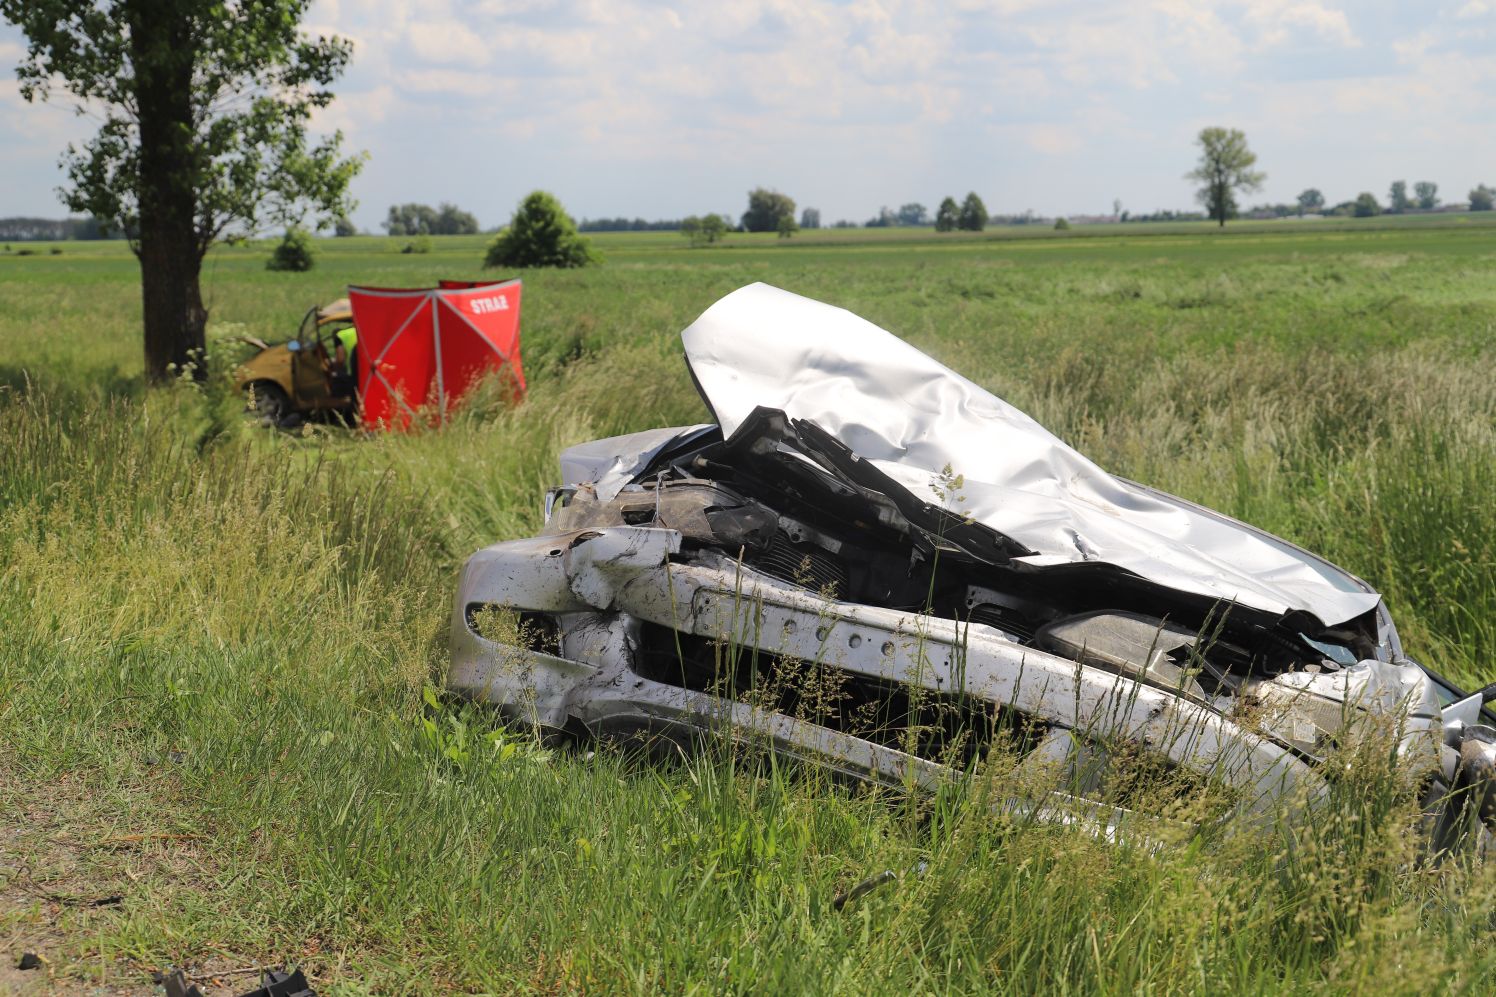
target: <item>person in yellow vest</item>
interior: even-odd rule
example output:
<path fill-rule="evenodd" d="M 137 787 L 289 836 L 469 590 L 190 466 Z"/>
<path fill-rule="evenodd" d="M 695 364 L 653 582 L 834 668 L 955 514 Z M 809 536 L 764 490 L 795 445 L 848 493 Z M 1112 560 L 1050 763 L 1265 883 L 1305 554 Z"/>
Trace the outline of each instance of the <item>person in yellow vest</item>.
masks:
<path fill-rule="evenodd" d="M 334 333 L 335 349 L 333 368 L 331 374 L 331 388 L 334 396 L 353 398 L 356 386 L 356 362 L 357 332 L 354 326 L 350 325 Z"/>

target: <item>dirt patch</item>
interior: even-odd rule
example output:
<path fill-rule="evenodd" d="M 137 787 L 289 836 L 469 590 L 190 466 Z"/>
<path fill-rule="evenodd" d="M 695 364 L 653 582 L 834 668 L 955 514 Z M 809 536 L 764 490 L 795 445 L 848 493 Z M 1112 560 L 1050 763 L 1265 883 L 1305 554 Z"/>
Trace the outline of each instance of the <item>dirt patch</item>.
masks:
<path fill-rule="evenodd" d="M 213 877 L 213 866 L 200 833 L 171 823 L 176 786 L 168 759 L 120 785 L 68 773 L 48 779 L 28 779 L 14 762 L 0 754 L 0 995 L 159 995 L 150 973 L 166 968 L 141 952 L 139 923 L 160 912 L 163 899 L 185 891 L 205 893 Z M 254 965 L 230 952 L 210 952 L 184 966 L 191 977 L 209 994 L 241 992 L 254 984 Z M 43 963 L 24 972 L 16 967 L 24 952 L 37 953 Z"/>

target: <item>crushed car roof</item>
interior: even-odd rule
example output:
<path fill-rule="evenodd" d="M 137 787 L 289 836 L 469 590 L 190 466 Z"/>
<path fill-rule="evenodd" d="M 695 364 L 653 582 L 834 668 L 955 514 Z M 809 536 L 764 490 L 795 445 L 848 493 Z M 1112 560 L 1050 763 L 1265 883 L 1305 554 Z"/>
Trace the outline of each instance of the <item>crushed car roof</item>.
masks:
<path fill-rule="evenodd" d="M 781 410 L 791 419 L 811 421 L 922 501 L 937 501 L 954 473 L 963 479 L 956 511 L 1006 536 L 1027 551 L 1012 560 L 1035 567 L 1084 562 L 1110 564 L 1163 586 L 1280 615 L 1305 611 L 1330 627 L 1374 611 L 1381 598 L 1361 581 L 1304 550 L 1234 520 L 1110 474 L 1053 435 L 1026 414 L 879 327 L 843 309 L 760 283 L 741 288 L 717 302 L 683 333 L 687 361 L 698 388 L 727 438 L 758 408 Z M 672 441 L 711 427 L 658 430 L 574 448 L 562 456 L 562 471 L 569 484 L 592 482 L 606 499 Z"/>

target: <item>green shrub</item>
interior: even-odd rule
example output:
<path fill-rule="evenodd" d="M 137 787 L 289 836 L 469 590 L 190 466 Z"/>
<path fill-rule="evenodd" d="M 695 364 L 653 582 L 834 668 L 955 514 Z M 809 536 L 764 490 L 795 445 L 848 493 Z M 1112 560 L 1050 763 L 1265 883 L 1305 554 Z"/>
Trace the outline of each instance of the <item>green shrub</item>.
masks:
<path fill-rule="evenodd" d="M 578 234 L 574 222 L 554 196 L 544 191 L 534 191 L 523 200 L 508 227 L 498 233 L 488 247 L 483 264 L 485 268 L 525 268 L 540 267 L 577 268 L 600 262 L 600 257 L 587 240 Z"/>
<path fill-rule="evenodd" d="M 307 232 L 298 228 L 292 228 L 287 230 L 283 238 L 273 251 L 266 265 L 268 270 L 279 271 L 306 272 L 312 268 L 314 261 L 314 254 L 311 237 Z"/>
<path fill-rule="evenodd" d="M 426 236 L 417 236 L 405 244 L 400 251 L 403 254 L 426 254 L 431 252 L 432 248 L 432 243 L 430 238 Z"/>
<path fill-rule="evenodd" d="M 1359 195 L 1354 203 L 1353 213 L 1355 217 L 1372 217 L 1381 213 L 1381 208 L 1374 195 L 1369 192 L 1364 192 Z"/>
<path fill-rule="evenodd" d="M 1060 217 L 1055 222 L 1053 228 L 1057 231 L 1068 231 L 1071 227 L 1066 218 Z"/>

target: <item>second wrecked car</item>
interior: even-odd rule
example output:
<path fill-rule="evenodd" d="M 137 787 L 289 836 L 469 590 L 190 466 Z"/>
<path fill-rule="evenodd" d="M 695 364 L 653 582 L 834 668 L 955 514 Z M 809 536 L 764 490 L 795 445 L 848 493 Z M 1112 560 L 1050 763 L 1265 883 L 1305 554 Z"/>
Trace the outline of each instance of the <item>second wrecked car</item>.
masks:
<path fill-rule="evenodd" d="M 452 616 L 450 686 L 541 730 L 686 738 L 719 729 L 857 777 L 897 785 L 933 785 L 1004 739 L 1029 767 L 1060 774 L 1038 812 L 1113 829 L 1130 814 L 1130 801 L 1107 785 L 1107 767 L 1138 753 L 1228 788 L 1244 812 L 1323 786 L 1322 758 L 1357 716 L 1393 717 L 1404 755 L 1428 785 L 1433 835 L 1450 841 L 1460 827 L 1496 822 L 1496 733 L 1484 704 L 1496 687 L 1466 695 L 1406 656 L 1385 604 L 1363 581 L 1292 544 L 1197 505 L 1108 474 L 1012 406 L 855 314 L 758 283 L 723 297 L 683 333 L 687 366 L 716 422 L 585 443 L 561 455 L 563 486 L 548 494 L 542 535 L 499 543 L 473 554 L 462 571 Z"/>

